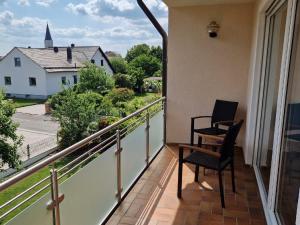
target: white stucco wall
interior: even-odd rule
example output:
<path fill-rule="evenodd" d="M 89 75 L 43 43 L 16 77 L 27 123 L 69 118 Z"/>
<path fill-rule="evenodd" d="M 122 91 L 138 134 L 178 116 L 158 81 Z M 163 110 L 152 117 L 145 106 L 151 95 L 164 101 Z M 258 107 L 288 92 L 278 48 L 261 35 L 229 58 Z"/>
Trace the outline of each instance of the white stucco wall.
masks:
<path fill-rule="evenodd" d="M 66 88 L 70 87 L 74 85 L 74 81 L 73 76 L 76 75 L 77 77 L 77 81 L 79 81 L 79 77 L 77 73 L 78 72 L 61 72 L 57 73 L 47 73 L 46 77 L 47 87 L 47 95 L 52 95 L 63 90 L 64 86 Z M 66 79 L 67 85 L 63 85 L 62 82 L 62 77 L 66 77 Z"/>
<path fill-rule="evenodd" d="M 239 101 L 239 106 L 236 119 L 246 119 L 248 79 L 250 63 L 254 13 L 254 3 L 248 3 L 246 4 L 206 5 L 202 6 L 182 7 L 169 8 L 169 17 L 168 76 L 168 88 L 167 133 L 167 142 L 189 142 L 190 130 L 190 117 L 198 115 L 211 115 L 214 103 L 216 99 Z M 218 39 L 209 38 L 207 31 L 207 26 L 212 20 L 216 20 L 221 26 Z M 245 124 L 238 139 L 239 145 L 243 145 L 245 136 Z M 201 123 L 200 126 L 204 126 L 208 123 Z"/>
<path fill-rule="evenodd" d="M 112 75 L 113 73 L 113 72 L 108 63 L 99 50 L 98 50 L 95 55 L 94 55 L 92 59 L 96 60 L 95 61 L 95 63 L 98 67 L 102 68 L 100 67 L 104 68 L 105 69 L 107 73 Z M 101 65 L 101 60 L 103 60 L 103 67 Z"/>
<path fill-rule="evenodd" d="M 0 87 L 4 89 L 8 93 L 15 95 L 33 95 L 29 97 L 34 97 L 39 98 L 47 95 L 46 88 L 46 84 L 45 73 L 44 69 L 39 66 L 17 49 L 15 48 L 4 58 L 0 62 Z M 14 61 L 14 57 L 20 57 L 21 61 L 21 67 L 15 67 Z M 5 85 L 4 80 L 4 76 L 11 76 L 12 85 Z M 29 86 L 29 77 L 35 77 L 37 85 L 35 86 Z"/>

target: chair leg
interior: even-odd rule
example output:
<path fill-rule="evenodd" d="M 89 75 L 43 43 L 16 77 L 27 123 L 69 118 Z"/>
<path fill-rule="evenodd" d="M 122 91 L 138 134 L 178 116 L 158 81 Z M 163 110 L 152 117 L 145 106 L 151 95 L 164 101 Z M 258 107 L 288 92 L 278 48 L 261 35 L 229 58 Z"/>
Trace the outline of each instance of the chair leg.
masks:
<path fill-rule="evenodd" d="M 194 181 L 197 182 L 199 181 L 199 170 L 200 166 L 198 165 L 196 165 L 195 170 L 195 176 Z"/>
<path fill-rule="evenodd" d="M 231 165 L 231 170 L 232 184 L 232 190 L 235 194 L 236 191 L 235 186 L 235 180 L 234 167 L 234 163 L 232 160 L 230 167 Z"/>
<path fill-rule="evenodd" d="M 222 208 L 225 208 L 224 193 L 223 187 L 222 176 L 222 171 L 220 170 L 218 171 L 219 179 L 220 194 L 221 200 L 221 204 Z"/>
<path fill-rule="evenodd" d="M 178 173 L 178 184 L 177 197 L 180 198 L 182 197 L 182 178 L 183 162 L 183 149 L 179 149 L 179 158 Z"/>

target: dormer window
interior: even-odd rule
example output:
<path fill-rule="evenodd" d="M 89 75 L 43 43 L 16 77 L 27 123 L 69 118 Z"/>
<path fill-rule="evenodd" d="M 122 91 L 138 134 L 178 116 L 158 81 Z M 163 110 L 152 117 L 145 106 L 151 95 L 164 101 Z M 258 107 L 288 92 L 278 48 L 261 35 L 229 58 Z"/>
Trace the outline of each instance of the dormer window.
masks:
<path fill-rule="evenodd" d="M 15 67 L 21 67 L 21 61 L 20 57 L 15 57 L 14 59 Z"/>

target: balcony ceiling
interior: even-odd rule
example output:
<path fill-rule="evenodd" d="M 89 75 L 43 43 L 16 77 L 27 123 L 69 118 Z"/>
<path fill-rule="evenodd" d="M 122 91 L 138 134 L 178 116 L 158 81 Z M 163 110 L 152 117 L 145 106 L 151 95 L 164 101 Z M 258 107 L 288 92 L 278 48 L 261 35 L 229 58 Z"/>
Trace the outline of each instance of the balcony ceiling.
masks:
<path fill-rule="evenodd" d="M 169 7 L 173 7 L 188 6 L 204 5 L 208 5 L 225 4 L 236 4 L 245 3 L 254 2 L 257 0 L 163 0 Z"/>

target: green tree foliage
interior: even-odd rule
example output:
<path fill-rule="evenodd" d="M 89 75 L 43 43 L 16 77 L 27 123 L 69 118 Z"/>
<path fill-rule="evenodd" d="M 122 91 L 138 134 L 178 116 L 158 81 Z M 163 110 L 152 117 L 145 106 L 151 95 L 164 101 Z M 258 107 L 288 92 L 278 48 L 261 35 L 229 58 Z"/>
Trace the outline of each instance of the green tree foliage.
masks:
<path fill-rule="evenodd" d="M 107 96 L 112 102 L 115 106 L 118 103 L 122 102 L 126 102 L 134 98 L 134 92 L 131 90 L 127 88 L 115 88 L 117 89 L 113 89 Z"/>
<path fill-rule="evenodd" d="M 135 85 L 136 81 L 135 78 L 126 74 L 117 74 L 115 75 L 114 76 L 115 82 L 115 86 L 118 88 L 126 88 L 133 89 Z"/>
<path fill-rule="evenodd" d="M 88 136 L 95 130 L 95 126 L 97 126 L 97 123 L 95 123 L 99 116 L 99 107 L 100 109 L 103 98 L 100 94 L 93 92 L 89 92 L 77 94 L 69 88 L 66 92 L 66 96 L 63 100 L 62 104 L 56 106 L 56 108 L 53 113 L 54 117 L 57 118 L 60 124 L 60 129 L 58 133 L 59 139 L 60 137 L 59 143 L 62 148 L 67 147 L 79 141 Z"/>
<path fill-rule="evenodd" d="M 8 100 L 5 100 L 5 95 L 3 91 L 0 91 L 0 150 L 1 160 L 2 165 L 7 163 L 10 167 L 15 168 L 19 166 L 20 164 L 19 156 L 17 152 L 18 148 L 22 145 L 22 142 L 23 138 L 18 136 L 16 132 L 18 126 L 19 125 L 14 122 L 13 123 L 12 117 L 15 112 L 15 109 L 12 102 Z"/>
<path fill-rule="evenodd" d="M 126 62 L 123 58 L 119 57 L 115 57 L 110 59 L 111 64 L 115 71 L 115 73 L 117 73 L 126 74 L 127 72 L 127 66 Z"/>
<path fill-rule="evenodd" d="M 162 62 L 162 58 L 163 52 L 161 47 L 159 46 L 152 46 L 150 49 L 150 55 L 151 55 L 156 58 L 161 62 Z"/>
<path fill-rule="evenodd" d="M 161 65 L 160 61 L 156 58 L 150 55 L 143 54 L 133 59 L 129 64 L 130 67 L 139 68 L 140 68 L 143 70 L 144 74 L 145 77 L 149 77 L 153 76 L 155 72 L 161 69 Z"/>
<path fill-rule="evenodd" d="M 138 44 L 140 45 L 136 45 L 132 47 L 132 48 L 128 50 L 125 58 L 128 63 L 132 62 L 131 61 L 139 56 L 145 54 L 143 55 L 148 55 L 150 52 L 150 47 L 146 44 Z"/>
<path fill-rule="evenodd" d="M 129 67 L 128 69 L 128 73 L 130 77 L 134 78 L 135 82 L 135 85 L 134 86 L 137 91 L 137 92 L 142 93 L 143 89 L 142 89 L 144 82 L 144 73 L 143 69 L 138 67 L 139 68 L 133 67 Z"/>
<path fill-rule="evenodd" d="M 110 76 L 105 73 L 104 69 L 97 67 L 95 64 L 89 63 L 84 68 L 80 69 L 79 73 L 80 75 L 80 81 L 77 86 L 77 90 L 80 92 L 93 91 L 101 94 L 106 93 L 114 87 L 114 81 Z"/>

